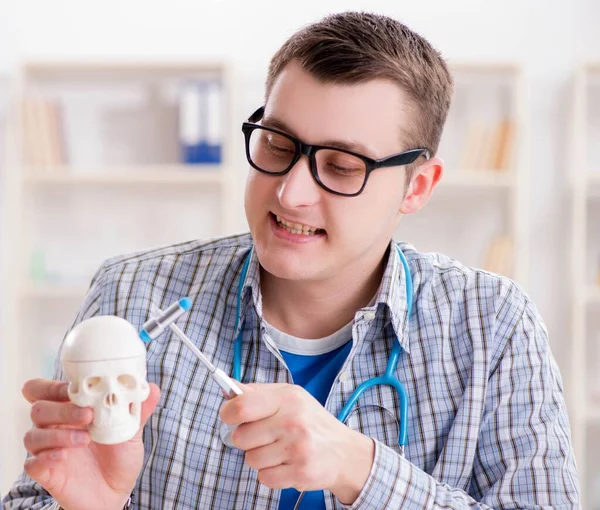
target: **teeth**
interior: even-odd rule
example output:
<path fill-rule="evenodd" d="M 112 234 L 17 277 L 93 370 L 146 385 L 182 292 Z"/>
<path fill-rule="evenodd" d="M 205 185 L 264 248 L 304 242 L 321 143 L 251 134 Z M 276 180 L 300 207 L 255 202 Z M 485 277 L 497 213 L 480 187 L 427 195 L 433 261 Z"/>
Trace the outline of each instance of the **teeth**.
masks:
<path fill-rule="evenodd" d="M 275 217 L 279 225 L 284 227 L 288 232 L 295 234 L 314 235 L 317 229 L 316 227 L 307 226 L 302 224 L 289 222 L 278 216 Z"/>

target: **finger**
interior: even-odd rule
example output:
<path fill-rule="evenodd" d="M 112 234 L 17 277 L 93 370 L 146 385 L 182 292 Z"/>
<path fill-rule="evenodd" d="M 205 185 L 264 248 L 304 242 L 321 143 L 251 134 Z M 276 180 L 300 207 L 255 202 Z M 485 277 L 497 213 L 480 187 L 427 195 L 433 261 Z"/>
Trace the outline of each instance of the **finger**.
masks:
<path fill-rule="evenodd" d="M 131 441 L 142 441 L 142 436 L 143 430 L 146 423 L 156 408 L 160 399 L 161 392 L 159 387 L 153 383 L 149 384 L 150 389 L 148 398 L 144 401 L 142 405 L 141 416 L 141 421 L 140 428 L 137 433 Z"/>
<path fill-rule="evenodd" d="M 150 389 L 148 398 L 144 402 L 142 406 L 141 419 L 142 428 L 156 408 L 160 398 L 161 392 L 159 387 L 153 383 L 149 383 Z"/>
<path fill-rule="evenodd" d="M 269 418 L 253 422 L 243 423 L 236 427 L 232 434 L 232 440 L 235 447 L 242 450 L 249 450 L 270 444 L 276 441 L 279 437 L 271 420 Z"/>
<path fill-rule="evenodd" d="M 57 449 L 44 451 L 35 456 L 29 457 L 25 462 L 24 469 L 28 476 L 43 486 L 46 490 L 52 492 L 57 484 L 61 480 L 56 480 L 57 476 L 63 474 L 62 463 L 67 458 L 67 451 L 64 449 Z"/>
<path fill-rule="evenodd" d="M 255 385 L 252 391 L 243 393 L 230 400 L 226 401 L 221 407 L 220 412 L 220 420 L 227 424 L 237 424 L 256 421 L 267 418 L 276 414 L 281 404 L 281 395 L 273 385 Z"/>
<path fill-rule="evenodd" d="M 289 455 L 281 441 L 278 441 L 264 446 L 250 450 L 245 452 L 245 460 L 247 465 L 254 469 L 259 470 L 265 469 L 278 466 L 284 463 L 287 459 Z"/>
<path fill-rule="evenodd" d="M 24 437 L 24 444 L 27 451 L 32 454 L 35 455 L 45 450 L 50 450 L 59 448 L 78 447 L 87 445 L 90 441 L 90 436 L 87 431 L 79 430 L 57 429 L 41 429 L 35 428 L 28 431 Z"/>
<path fill-rule="evenodd" d="M 65 425 L 82 427 L 92 422 L 93 418 L 93 412 L 91 408 L 85 408 L 79 407 L 71 403 L 66 403 L 40 400 L 33 403 L 31 410 L 31 421 L 37 427 L 47 427 L 57 425 Z"/>
<path fill-rule="evenodd" d="M 280 464 L 280 465 L 264 468 L 258 472 L 258 481 L 262 484 L 273 489 L 281 489 L 293 487 L 301 491 L 305 490 L 306 487 L 305 480 L 298 475 L 296 467 L 292 465 Z"/>
<path fill-rule="evenodd" d="M 55 401 L 68 401 L 68 383 L 61 381 L 55 381 L 44 379 L 33 379 L 25 382 L 21 392 L 30 403 L 40 400 Z"/>

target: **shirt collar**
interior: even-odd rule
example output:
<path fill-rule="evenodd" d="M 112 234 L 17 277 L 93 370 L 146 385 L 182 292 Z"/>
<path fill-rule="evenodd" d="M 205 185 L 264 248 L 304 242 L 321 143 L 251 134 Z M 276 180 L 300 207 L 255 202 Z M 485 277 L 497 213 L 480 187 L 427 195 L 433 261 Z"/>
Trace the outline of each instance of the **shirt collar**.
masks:
<path fill-rule="evenodd" d="M 372 310 L 378 314 L 383 314 L 383 327 L 391 322 L 396 337 L 402 349 L 409 353 L 408 324 L 407 291 L 405 270 L 398 253 L 396 242 L 392 240 L 387 251 L 387 260 L 381 283 L 373 306 L 362 310 Z M 262 296 L 260 290 L 260 266 L 255 249 L 250 252 L 246 253 L 242 262 L 241 269 L 249 253 L 250 255 L 246 277 L 242 289 L 242 296 L 240 308 L 240 318 L 235 335 L 237 336 L 243 325 L 243 320 L 248 310 L 248 306 L 252 303 L 259 317 L 262 317 Z M 405 245 L 403 252 L 406 256 L 406 251 L 410 251 L 410 245 Z"/>
<path fill-rule="evenodd" d="M 243 266 L 248 256 L 250 256 L 245 279 L 241 292 L 241 301 L 239 313 L 239 321 L 235 332 L 236 338 L 243 326 L 244 320 L 248 311 L 248 308 L 252 302 L 259 317 L 262 317 L 262 295 L 260 291 L 260 266 L 256 252 L 253 246 L 251 251 L 245 253 L 243 259 L 239 278 L 243 277 L 242 271 Z"/>
<path fill-rule="evenodd" d="M 383 327 L 391 323 L 396 337 L 401 347 L 409 353 L 408 322 L 407 290 L 406 279 L 406 274 L 398 252 L 398 247 L 395 241 L 392 240 L 387 251 L 387 261 L 375 303 L 377 314 L 385 314 L 383 317 Z M 402 253 L 406 256 L 404 249 Z M 409 299 L 413 299 L 412 295 Z M 412 275 L 410 277 L 412 281 Z"/>

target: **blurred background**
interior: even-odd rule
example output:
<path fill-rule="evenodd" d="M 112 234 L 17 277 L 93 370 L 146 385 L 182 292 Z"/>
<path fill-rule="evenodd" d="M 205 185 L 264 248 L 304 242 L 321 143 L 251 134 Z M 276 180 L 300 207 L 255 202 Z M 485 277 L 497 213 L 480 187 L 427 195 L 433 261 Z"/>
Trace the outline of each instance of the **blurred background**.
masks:
<path fill-rule="evenodd" d="M 586 509 L 600 509 L 600 128 L 600 4 L 599 0 L 403 1 L 306 0 L 298 3 L 261 0 L 144 1 L 6 0 L 0 3 L 0 383 L 3 404 L 0 422 L 0 494 L 5 494 L 23 466 L 22 437 L 29 426 L 28 408 L 19 391 L 27 378 L 51 375 L 57 349 L 98 265 L 109 256 L 162 244 L 245 231 L 242 192 L 247 171 L 240 125 L 262 102 L 266 70 L 271 56 L 295 30 L 332 12 L 355 9 L 392 15 L 427 38 L 447 58 L 456 81 L 456 93 L 440 151 L 447 164 L 445 177 L 426 209 L 401 222 L 396 236 L 423 251 L 441 251 L 469 264 L 513 277 L 537 305 L 548 326 L 551 347 L 563 377 Z"/>

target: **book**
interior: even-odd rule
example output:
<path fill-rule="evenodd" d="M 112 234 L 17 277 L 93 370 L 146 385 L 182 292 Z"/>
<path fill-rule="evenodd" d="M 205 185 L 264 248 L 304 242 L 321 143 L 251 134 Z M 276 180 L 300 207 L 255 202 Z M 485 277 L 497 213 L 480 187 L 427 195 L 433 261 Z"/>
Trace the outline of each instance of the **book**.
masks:
<path fill-rule="evenodd" d="M 32 167 L 29 171 L 48 171 L 48 169 L 55 169 L 65 164 L 65 144 L 60 113 L 60 106 L 57 101 L 35 96 L 31 96 L 24 99 L 22 104 L 23 132 L 23 159 L 26 165 Z"/>
<path fill-rule="evenodd" d="M 483 266 L 484 269 L 490 272 L 506 276 L 510 276 L 512 268 L 513 247 L 511 238 L 506 235 L 495 235 L 492 239 L 489 245 L 485 260 Z"/>
<path fill-rule="evenodd" d="M 509 119 L 504 119 L 501 123 L 501 129 L 499 143 L 496 153 L 494 167 L 498 171 L 507 171 L 511 165 L 514 152 L 515 132 L 515 123 Z"/>
<path fill-rule="evenodd" d="M 511 164 L 514 151 L 515 123 L 506 117 L 499 122 L 485 122 L 481 120 L 470 120 L 465 131 L 465 138 L 459 164 L 459 168 L 464 171 L 507 171 Z"/>

